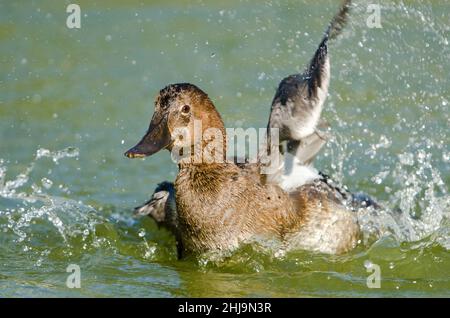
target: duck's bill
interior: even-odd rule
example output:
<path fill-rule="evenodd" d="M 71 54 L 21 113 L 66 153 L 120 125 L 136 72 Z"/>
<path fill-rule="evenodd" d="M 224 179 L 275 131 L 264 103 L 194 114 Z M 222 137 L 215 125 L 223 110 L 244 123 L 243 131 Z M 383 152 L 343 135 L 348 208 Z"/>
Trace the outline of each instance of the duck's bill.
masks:
<path fill-rule="evenodd" d="M 126 152 L 125 156 L 129 158 L 141 158 L 152 155 L 161 150 L 166 148 L 170 143 L 171 139 L 165 121 L 166 120 L 158 121 L 156 125 L 154 120 L 152 120 L 148 131 L 138 144 L 133 147 Z"/>

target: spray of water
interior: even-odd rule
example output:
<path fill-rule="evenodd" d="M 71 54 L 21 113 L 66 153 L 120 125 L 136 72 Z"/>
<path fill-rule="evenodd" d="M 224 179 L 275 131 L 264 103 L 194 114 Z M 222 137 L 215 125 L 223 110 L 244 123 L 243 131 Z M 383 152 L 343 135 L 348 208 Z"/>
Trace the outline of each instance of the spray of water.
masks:
<path fill-rule="evenodd" d="M 14 241 L 23 246 L 23 252 L 30 252 L 34 247 L 32 241 L 50 234 L 55 239 L 64 247 L 68 247 L 67 251 L 70 251 L 70 239 L 81 235 L 81 240 L 87 240 L 89 233 L 93 231 L 101 218 L 93 207 L 71 199 L 47 194 L 44 190 L 49 190 L 53 185 L 53 181 L 46 177 L 41 179 L 41 187 L 34 183 L 27 187 L 32 181 L 30 176 L 41 158 L 50 158 L 57 165 L 61 159 L 77 157 L 79 153 L 78 149 L 69 147 L 58 151 L 52 151 L 42 148 L 37 150 L 35 157 L 25 170 L 9 180 L 6 180 L 7 166 L 4 160 L 0 159 L 0 197 L 4 203 L 0 211 L 0 228 L 5 236 L 9 232 L 14 233 Z M 49 251 L 45 249 L 40 251 L 40 255 L 48 255 Z M 46 231 L 42 232 L 39 226 L 45 226 Z M 40 265 L 42 258 L 37 260 L 36 265 Z"/>
<path fill-rule="evenodd" d="M 335 82 L 345 83 L 351 93 L 347 96 L 338 92 L 330 96 L 326 111 L 331 114 L 334 137 L 325 153 L 325 166 L 330 166 L 333 178 L 342 184 L 348 185 L 351 190 L 363 190 L 377 197 L 384 208 L 382 212 L 369 209 L 358 212 L 366 243 L 375 236 L 392 235 L 399 242 L 419 241 L 428 237 L 430 244 L 437 243 L 448 249 L 449 244 L 448 227 L 450 212 L 450 198 L 446 181 L 449 159 L 448 140 L 448 61 L 450 57 L 449 42 L 444 32 L 450 30 L 447 22 L 439 19 L 429 4 L 425 3 L 413 7 L 401 1 L 393 3 L 387 2 L 382 4 L 381 29 L 373 30 L 366 27 L 364 18 L 353 18 L 344 39 L 334 45 L 333 50 L 345 53 L 343 59 L 335 58 L 334 65 L 344 65 L 370 75 L 375 80 L 368 85 L 363 85 L 362 90 L 367 92 L 365 96 L 354 89 L 359 85 L 347 72 L 347 68 L 340 67 Z M 366 17 L 365 11 L 370 1 L 356 1 L 354 17 Z M 357 48 L 346 46 L 346 36 L 361 38 Z M 352 106 L 351 113 L 342 120 L 342 101 Z M 380 33 L 384 35 L 384 43 L 374 42 L 374 38 L 379 39 Z M 397 17 L 403 17 L 409 18 L 399 25 Z M 390 66 L 386 67 L 371 62 L 372 59 Z M 355 176 L 366 181 L 354 184 Z M 384 121 L 392 112 L 392 123 Z M 380 45 L 384 45 L 379 53 Z"/>

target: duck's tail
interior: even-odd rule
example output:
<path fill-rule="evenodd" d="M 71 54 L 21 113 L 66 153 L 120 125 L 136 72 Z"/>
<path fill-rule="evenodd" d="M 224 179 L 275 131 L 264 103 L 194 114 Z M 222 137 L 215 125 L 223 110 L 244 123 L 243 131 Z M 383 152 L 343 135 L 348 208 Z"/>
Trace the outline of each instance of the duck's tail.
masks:
<path fill-rule="evenodd" d="M 371 207 L 376 210 L 382 209 L 382 206 L 371 197 L 367 194 L 363 192 L 358 192 L 354 193 L 350 191 L 344 187 L 338 185 L 333 181 L 331 177 L 321 172 L 319 172 L 320 179 L 319 180 L 322 184 L 326 184 L 333 194 L 336 199 L 349 206 L 356 211 L 357 210 Z"/>

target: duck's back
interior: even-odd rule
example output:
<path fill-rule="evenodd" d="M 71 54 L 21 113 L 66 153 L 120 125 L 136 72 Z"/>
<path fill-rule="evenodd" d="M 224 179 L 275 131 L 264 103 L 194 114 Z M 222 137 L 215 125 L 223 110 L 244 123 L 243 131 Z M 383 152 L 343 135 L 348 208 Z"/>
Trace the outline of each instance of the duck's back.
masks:
<path fill-rule="evenodd" d="M 292 228 L 285 238 L 286 250 L 302 249 L 332 254 L 339 254 L 347 252 L 356 246 L 359 237 L 360 231 L 356 215 L 348 204 L 346 199 L 337 189 L 332 187 L 322 180 L 319 179 L 309 184 L 306 184 L 291 192 L 290 197 L 294 201 L 298 212 L 302 218 L 302 223 L 300 228 Z"/>

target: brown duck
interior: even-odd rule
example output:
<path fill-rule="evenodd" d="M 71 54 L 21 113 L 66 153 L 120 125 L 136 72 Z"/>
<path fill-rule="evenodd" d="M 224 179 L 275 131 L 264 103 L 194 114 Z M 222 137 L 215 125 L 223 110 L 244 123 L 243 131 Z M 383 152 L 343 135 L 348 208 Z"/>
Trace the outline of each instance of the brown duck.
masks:
<path fill-rule="evenodd" d="M 345 22 L 351 1 L 345 1 L 339 12 L 333 20 L 305 73 L 289 76 L 281 82 L 272 104 L 268 130 L 275 128 L 280 130 L 280 142 L 287 142 L 286 151 L 280 150 L 285 157 L 279 172 L 267 177 L 260 177 L 252 166 L 238 165 L 225 159 L 226 137 L 223 121 L 207 94 L 194 85 L 186 83 L 170 85 L 161 90 L 155 101 L 155 110 L 147 133 L 137 145 L 125 153 L 127 157 L 132 158 L 152 155 L 162 149 L 184 149 L 178 161 L 179 171 L 174 184 L 166 183 L 155 192 L 151 200 L 136 210 L 141 214 L 150 214 L 160 224 L 169 228 L 177 237 L 179 255 L 226 251 L 231 251 L 244 242 L 267 240 L 277 242 L 283 250 L 304 249 L 334 254 L 347 252 L 356 245 L 359 234 L 358 222 L 352 210 L 355 205 L 364 204 L 363 200 L 333 186 L 327 177 L 317 172 L 310 164 L 324 143 L 323 134 L 318 131 L 321 110 L 328 90 L 329 77 L 329 59 L 327 53 L 328 39 L 335 37 Z M 214 147 L 212 156 L 223 160 L 205 160 L 204 155 L 210 151 L 208 141 L 194 139 L 195 122 L 200 122 L 203 136 L 211 129 L 221 132 L 210 140 L 220 139 L 221 148 Z M 179 129 L 187 130 L 189 138 L 180 138 Z"/>
<path fill-rule="evenodd" d="M 233 162 L 216 162 L 204 163 L 199 157 L 203 156 L 208 145 L 202 142 L 202 146 L 179 162 L 179 172 L 175 181 L 175 197 L 180 237 L 184 252 L 197 254 L 212 251 L 227 251 L 235 249 L 240 243 L 260 239 L 278 240 L 286 249 L 305 248 L 330 253 L 342 253 L 352 248 L 356 243 L 359 231 L 355 216 L 335 195 L 328 186 L 313 182 L 288 193 L 276 184 L 263 183 Z M 175 144 L 181 141 L 173 139 L 171 132 L 180 127 L 186 127 L 193 131 L 194 120 L 202 121 L 203 134 L 209 128 L 219 129 L 225 137 L 225 129 L 221 118 L 211 101 L 205 93 L 192 84 L 174 84 L 163 89 L 157 98 L 155 105 L 155 111 L 148 131 L 140 143 L 128 151 L 126 155 L 131 158 L 151 155 L 162 149 L 172 150 Z M 188 146 L 194 146 L 193 139 L 184 139 Z"/>

